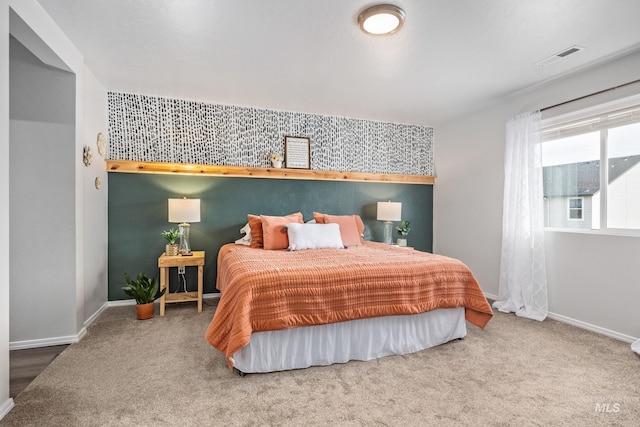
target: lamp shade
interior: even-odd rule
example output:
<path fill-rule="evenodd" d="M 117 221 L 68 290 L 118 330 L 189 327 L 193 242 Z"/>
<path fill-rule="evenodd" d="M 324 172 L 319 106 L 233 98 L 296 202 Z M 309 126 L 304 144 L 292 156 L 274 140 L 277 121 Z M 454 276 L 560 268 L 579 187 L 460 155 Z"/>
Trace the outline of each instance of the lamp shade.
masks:
<path fill-rule="evenodd" d="M 377 202 L 377 220 L 386 221 L 401 221 L 401 211 L 402 203 L 398 202 L 393 202 L 390 201 L 386 202 Z"/>
<path fill-rule="evenodd" d="M 173 223 L 189 223 L 200 222 L 200 199 L 188 199 L 185 198 L 181 199 L 168 199 L 168 222 Z"/>

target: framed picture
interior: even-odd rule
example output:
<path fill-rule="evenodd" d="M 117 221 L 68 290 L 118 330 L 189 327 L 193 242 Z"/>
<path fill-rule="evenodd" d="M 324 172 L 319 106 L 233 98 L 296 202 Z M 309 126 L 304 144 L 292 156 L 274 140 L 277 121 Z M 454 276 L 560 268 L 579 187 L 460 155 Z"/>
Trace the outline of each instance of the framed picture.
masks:
<path fill-rule="evenodd" d="M 310 169 L 310 139 L 303 137 L 285 136 L 285 168 Z"/>

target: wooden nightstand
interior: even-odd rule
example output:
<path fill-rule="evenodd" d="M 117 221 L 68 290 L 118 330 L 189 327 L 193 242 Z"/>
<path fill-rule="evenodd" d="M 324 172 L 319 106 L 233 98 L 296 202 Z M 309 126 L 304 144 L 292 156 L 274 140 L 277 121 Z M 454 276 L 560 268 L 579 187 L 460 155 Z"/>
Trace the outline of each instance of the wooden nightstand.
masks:
<path fill-rule="evenodd" d="M 412 250 L 415 248 L 408 246 L 400 246 L 396 244 L 392 245 L 392 246 L 402 249 L 407 249 Z"/>
<path fill-rule="evenodd" d="M 160 299 L 160 316 L 164 316 L 165 310 L 165 304 L 171 303 L 193 301 L 197 301 L 198 312 L 202 312 L 203 278 L 203 267 L 205 263 L 205 251 L 193 251 L 191 256 L 167 256 L 164 252 L 158 259 L 158 266 L 160 269 L 160 290 L 167 288 L 166 292 Z M 169 281 L 169 267 L 179 267 L 184 265 L 185 267 L 194 266 L 198 266 L 198 288 L 197 292 L 185 292 L 169 293 L 168 287 Z"/>

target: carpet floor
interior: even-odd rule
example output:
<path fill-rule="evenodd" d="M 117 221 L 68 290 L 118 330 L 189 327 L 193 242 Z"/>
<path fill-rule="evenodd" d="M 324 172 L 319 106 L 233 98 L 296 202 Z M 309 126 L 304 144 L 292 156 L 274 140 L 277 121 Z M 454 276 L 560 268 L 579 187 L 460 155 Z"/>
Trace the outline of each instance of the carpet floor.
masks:
<path fill-rule="evenodd" d="M 393 356 L 367 362 L 354 361 L 344 364 L 267 374 L 253 374 L 242 378 L 228 370 L 223 355 L 203 341 L 205 330 L 215 310 L 215 305 L 206 305 L 199 315 L 192 304 L 168 306 L 166 316 L 147 320 L 137 322 L 133 306 L 108 308 L 91 327 L 83 340 L 68 347 L 15 400 L 15 407 L 0 423 L 4 426 L 181 426 L 335 425 L 356 426 L 492 425 L 496 426 L 605 425 L 640 426 L 640 357 L 631 351 L 628 344 L 550 320 L 540 323 L 497 312 L 484 331 L 468 324 L 468 338 L 404 356 Z"/>

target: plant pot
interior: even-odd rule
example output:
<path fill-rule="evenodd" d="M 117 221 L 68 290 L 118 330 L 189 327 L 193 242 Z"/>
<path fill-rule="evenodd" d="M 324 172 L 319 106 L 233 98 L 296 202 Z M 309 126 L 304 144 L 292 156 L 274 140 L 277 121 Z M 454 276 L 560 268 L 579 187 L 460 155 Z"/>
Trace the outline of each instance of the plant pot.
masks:
<path fill-rule="evenodd" d="M 403 238 L 398 238 L 397 241 L 398 246 L 402 247 L 406 247 L 407 245 L 407 239 Z"/>
<path fill-rule="evenodd" d="M 143 304 L 137 304 L 136 307 L 137 315 L 137 319 L 141 320 L 145 320 L 153 317 L 154 315 L 154 304 L 152 301 L 151 303 Z"/>
<path fill-rule="evenodd" d="M 271 163 L 273 168 L 281 168 L 282 166 L 282 161 L 278 160 L 272 160 Z"/>
<path fill-rule="evenodd" d="M 176 256 L 178 255 L 179 245 L 177 244 L 167 244 L 165 248 L 165 254 L 168 256 Z"/>

